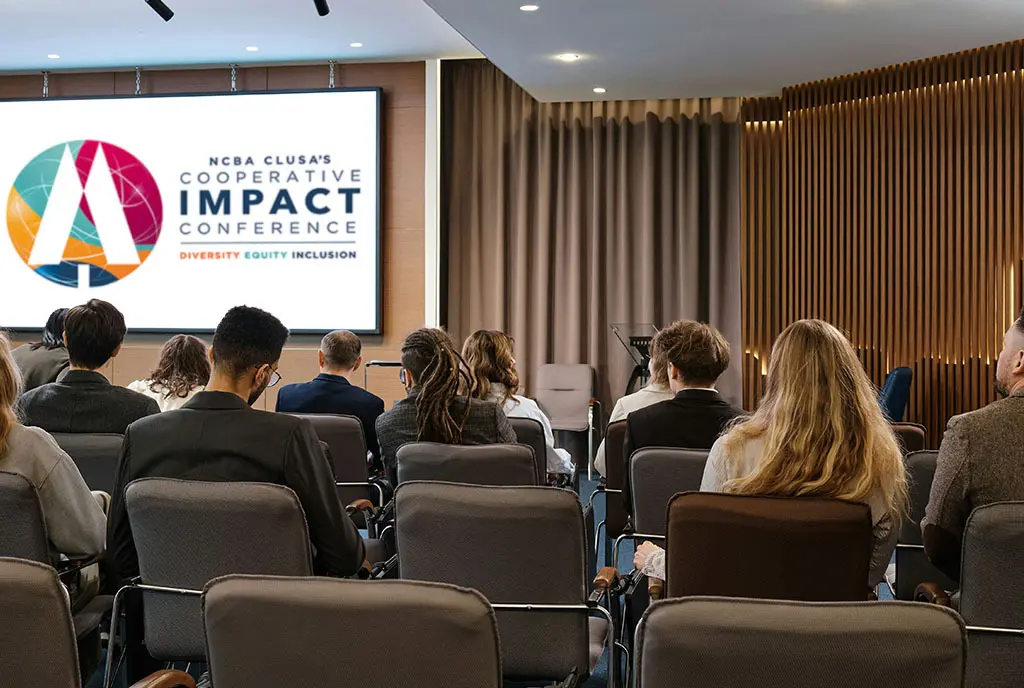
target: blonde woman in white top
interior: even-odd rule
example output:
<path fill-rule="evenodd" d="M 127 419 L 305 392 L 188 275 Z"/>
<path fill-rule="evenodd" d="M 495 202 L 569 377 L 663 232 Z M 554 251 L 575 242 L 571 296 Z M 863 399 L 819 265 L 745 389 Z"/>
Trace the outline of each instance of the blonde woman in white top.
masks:
<path fill-rule="evenodd" d="M 468 367 L 473 382 L 468 396 L 482 400 L 493 401 L 503 408 L 507 417 L 528 418 L 538 421 L 544 429 L 547 448 L 547 471 L 552 474 L 571 475 L 576 471 L 570 455 L 566 450 L 554 447 L 554 436 L 550 421 L 534 400 L 516 394 L 519 390 L 519 378 L 515 366 L 512 337 L 500 331 L 477 330 L 465 341 L 462 353 Z"/>
<path fill-rule="evenodd" d="M 907 479 L 900 447 L 878 404 L 877 394 L 847 338 L 830 324 L 817 320 L 801 320 L 786 328 L 776 341 L 771 354 L 765 395 L 755 414 L 737 423 L 713 445 L 705 470 L 700 491 L 793 497 L 827 497 L 863 503 L 870 506 L 873 524 L 873 547 L 868 584 L 872 588 L 883 579 L 908 504 Z M 652 577 L 664 578 L 664 551 L 648 542 L 638 548 L 634 563 Z"/>
<path fill-rule="evenodd" d="M 609 424 L 623 420 L 631 413 L 655 404 L 673 399 L 676 394 L 670 389 L 668 375 L 668 362 L 664 353 L 662 330 L 653 337 L 650 347 L 651 357 L 649 361 L 650 382 L 643 388 L 616 401 L 609 419 Z M 595 468 L 601 476 L 606 476 L 606 465 L 605 444 L 603 440 L 598 449 L 595 460 Z"/>
<path fill-rule="evenodd" d="M 149 379 L 136 381 L 128 385 L 128 389 L 148 396 L 156 400 L 162 412 L 180 408 L 198 392 L 203 391 L 210 377 L 211 367 L 206 344 L 196 337 L 187 335 L 177 335 L 169 340 L 162 348 L 157 366 L 151 373 Z"/>

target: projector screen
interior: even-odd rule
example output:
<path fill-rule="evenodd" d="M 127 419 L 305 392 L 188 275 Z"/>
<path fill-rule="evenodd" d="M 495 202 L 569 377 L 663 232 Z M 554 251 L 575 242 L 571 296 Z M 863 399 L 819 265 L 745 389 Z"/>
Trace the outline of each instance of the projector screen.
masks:
<path fill-rule="evenodd" d="M 41 328 L 52 310 L 98 298 L 114 303 L 124 314 L 130 331 L 211 331 L 229 307 L 244 304 L 269 310 L 294 332 L 320 332 L 341 328 L 369 334 L 381 332 L 380 89 L 337 89 L 332 91 L 0 101 L 0 198 L 6 203 L 0 241 L 0 327 L 15 329 Z"/>

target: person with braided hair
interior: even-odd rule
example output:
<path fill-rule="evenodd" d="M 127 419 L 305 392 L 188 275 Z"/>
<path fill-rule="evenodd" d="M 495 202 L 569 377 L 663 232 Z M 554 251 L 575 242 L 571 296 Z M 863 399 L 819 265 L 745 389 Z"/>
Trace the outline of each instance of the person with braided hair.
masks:
<path fill-rule="evenodd" d="M 502 408 L 495 403 L 465 396 L 462 392 L 471 388 L 472 382 L 465 363 L 448 334 L 443 329 L 421 328 L 408 335 L 402 346 L 402 378 L 408 393 L 407 398 L 399 401 L 377 419 L 376 426 L 382 457 L 392 484 L 397 486 L 397 451 L 405 444 L 417 441 L 464 445 L 496 444 L 500 443 L 515 444 L 518 439 Z"/>

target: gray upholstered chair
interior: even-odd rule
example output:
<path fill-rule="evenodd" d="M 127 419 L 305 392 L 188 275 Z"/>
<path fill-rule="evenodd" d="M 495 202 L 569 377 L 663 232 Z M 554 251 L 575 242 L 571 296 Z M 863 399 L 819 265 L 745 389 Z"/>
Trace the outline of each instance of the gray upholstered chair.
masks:
<path fill-rule="evenodd" d="M 53 437 L 61 448 L 72 458 L 90 489 L 96 491 L 102 491 L 109 494 L 113 493 L 118 462 L 124 437 L 118 434 L 60 433 L 54 433 Z"/>
<path fill-rule="evenodd" d="M 287 686 L 330 688 L 380 686 L 390 688 L 419 688 L 427 686 L 450 688 L 501 688 L 500 652 L 495 617 L 485 598 L 476 591 L 433 583 L 396 581 L 366 582 L 333 579 L 230 576 L 209 582 L 202 599 L 212 683 L 218 688 L 280 688 Z M 384 649 L 384 656 L 366 652 L 366 643 Z"/>
<path fill-rule="evenodd" d="M 639 627 L 636 642 L 637 688 L 732 688 L 739 685 L 767 688 L 963 688 L 966 641 L 962 619 L 948 610 L 903 602 L 774 602 L 747 599 L 695 597 L 658 602 L 650 607 Z"/>
<path fill-rule="evenodd" d="M 413 481 L 400 486 L 396 494 L 396 523 L 400 571 L 403 579 L 442 582 L 478 590 L 491 602 L 498 614 L 504 675 L 508 679 L 566 681 L 574 687 L 595 669 L 606 647 L 613 648 L 614 632 L 608 611 L 596 604 L 616 577 L 611 569 L 603 570 L 595 584 L 600 589 L 591 595 L 586 581 L 586 540 L 581 506 L 575 493 L 549 487 L 496 487 Z M 611 687 L 616 672 L 608 672 Z"/>
<path fill-rule="evenodd" d="M 595 398 L 595 372 L 591 366 L 584 364 L 547 364 L 540 366 L 535 387 L 537 402 L 549 418 L 554 431 L 586 435 L 588 478 L 592 478 L 594 451 L 594 432 L 601 427 L 601 405 Z M 575 457 L 578 452 L 572 452 Z"/>
<path fill-rule="evenodd" d="M 920 424 L 899 422 L 897 423 L 892 423 L 891 426 L 905 454 L 925 450 L 926 446 L 926 428 Z"/>
<path fill-rule="evenodd" d="M 312 576 L 312 553 L 305 516 L 296 494 L 284 486 L 256 483 L 211 482 L 148 478 L 131 482 L 126 489 L 126 506 L 138 556 L 140 575 L 134 585 L 120 589 L 114 602 L 114 616 L 117 620 L 122 596 L 134 589 L 144 595 L 144 633 L 147 651 L 158 660 L 203 661 L 205 650 L 199 595 L 208 580 L 234 573 L 303 576 Z M 107 665 L 108 686 L 114 655 L 112 635 Z"/>
<path fill-rule="evenodd" d="M 1021 686 L 1024 679 L 1024 605 L 1011 595 L 1024 583 L 1024 502 L 1007 502 L 982 506 L 973 511 L 967 522 L 964 534 L 958 609 L 967 625 L 970 647 L 967 665 L 967 685 L 971 688 L 1008 688 Z M 947 606 L 951 606 L 951 600 L 937 584 L 919 585 L 918 598 Z"/>
<path fill-rule="evenodd" d="M 910 601 L 914 599 L 915 589 L 920 583 L 933 582 L 938 584 L 946 590 L 953 590 L 957 585 L 931 564 L 924 550 L 920 524 L 928 501 L 936 467 L 938 451 L 915 451 L 907 455 L 905 460 L 909 481 L 910 507 L 910 517 L 902 522 L 895 554 L 896 560 L 896 579 L 894 597 L 901 600 Z"/>
<path fill-rule="evenodd" d="M 55 570 L 43 564 L 15 558 L 0 558 L 0 676 L 3 686 L 39 686 L 47 688 L 82 688 L 76 642 L 67 593 L 61 584 Z M 181 672 L 162 671 L 140 682 L 133 688 L 173 688 L 180 686 L 196 688 L 192 678 Z"/>
<path fill-rule="evenodd" d="M 507 445 L 501 444 L 464 446 L 424 442 L 415 442 L 403 445 L 397 452 L 398 478 L 400 484 L 412 481 L 429 481 L 452 482 L 481 485 L 525 486 L 538 484 L 538 461 L 532 449 L 523 445 Z M 543 455 L 539 461 L 546 461 Z"/>
<path fill-rule="evenodd" d="M 539 421 L 531 418 L 508 418 L 515 432 L 518 444 L 529 446 L 533 451 L 537 466 L 538 472 L 536 485 L 545 485 L 547 477 L 547 443 L 543 427 Z"/>
<path fill-rule="evenodd" d="M 630 481 L 629 486 L 632 511 L 632 532 L 626 532 L 616 538 L 612 564 L 618 568 L 618 554 L 621 543 L 624 539 L 663 541 L 666 533 L 668 503 L 674 495 L 681 492 L 699 491 L 709 452 L 705 450 L 670 448 L 643 448 L 633 453 L 629 460 Z"/>
<path fill-rule="evenodd" d="M 25 478 L 18 474 L 0 471 L 0 557 L 12 557 L 49 565 L 56 561 L 51 555 L 43 511 L 35 487 Z M 96 596 L 84 604 L 73 616 L 74 628 L 83 669 L 90 672 L 100 661 L 100 624 L 113 603 L 110 596 Z M 98 558 L 85 561 L 67 561 L 60 563 L 59 577 L 69 586 L 78 584 L 82 566 L 94 564 Z"/>

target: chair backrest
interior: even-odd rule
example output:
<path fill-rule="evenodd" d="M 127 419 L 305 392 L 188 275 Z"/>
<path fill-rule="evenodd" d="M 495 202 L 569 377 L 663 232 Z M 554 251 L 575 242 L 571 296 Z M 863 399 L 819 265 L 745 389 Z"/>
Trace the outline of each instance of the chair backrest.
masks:
<path fill-rule="evenodd" d="M 12 557 L 47 564 L 51 563 L 48 539 L 43 513 L 36 489 L 27 479 L 18 474 L 0 471 L 0 557 Z"/>
<path fill-rule="evenodd" d="M 62 586 L 54 569 L 43 564 L 14 558 L 0 558 L 0 662 L 0 684 L 7 686 L 44 686 L 48 688 L 81 688 L 79 672 L 75 634 L 66 590 Z"/>
<path fill-rule="evenodd" d="M 747 599 L 695 597 L 654 603 L 646 613 L 637 631 L 636 663 L 638 688 L 731 688 L 735 686 L 756 686 L 767 688 L 963 688 L 966 637 L 962 620 L 948 608 L 903 602 L 774 602 Z"/>
<path fill-rule="evenodd" d="M 936 467 L 938 451 L 918 451 L 907 454 L 905 462 L 908 475 L 910 503 L 910 519 L 904 519 L 901 525 L 896 552 L 896 599 L 912 601 L 916 587 L 923 582 L 932 582 L 940 584 L 945 590 L 953 590 L 958 586 L 932 565 L 924 551 L 920 524 L 925 512 Z"/>
<path fill-rule="evenodd" d="M 133 481 L 126 490 L 126 506 L 138 556 L 140 574 L 143 584 L 200 591 L 211 579 L 234 573 L 305 576 L 312 575 L 312 553 L 304 514 L 296 495 L 284 486 L 256 483 L 206 482 L 150 478 Z M 205 651 L 199 599 L 159 593 L 145 593 L 145 637 L 148 650 L 156 659 L 202 661 Z"/>
<path fill-rule="evenodd" d="M 495 617 L 486 600 L 476 591 L 433 583 L 394 581 L 366 582 L 320 578 L 290 578 L 230 576 L 212 581 L 204 592 L 203 605 L 212 683 L 219 688 L 280 688 L 287 685 L 308 688 L 334 688 L 338 686 L 380 686 L 390 688 L 419 688 L 423 686 L 443 686 L 447 688 L 501 688 L 500 654 Z M 386 648 L 384 656 L 370 648 Z"/>
<path fill-rule="evenodd" d="M 531 418 L 516 418 L 512 417 L 508 419 L 514 430 L 519 444 L 529 446 L 533 451 L 538 472 L 536 484 L 542 485 L 546 483 L 547 463 L 547 444 L 543 427 L 539 421 Z"/>
<path fill-rule="evenodd" d="M 1024 677 L 1024 606 L 1012 595 L 1024 582 L 1024 502 L 1006 502 L 987 505 L 975 509 L 968 519 L 964 532 L 959 610 L 968 625 L 1019 630 L 1020 635 L 1012 636 L 991 634 L 983 632 L 971 633 L 968 661 L 968 685 L 989 688 L 1020 686 Z"/>
<path fill-rule="evenodd" d="M 396 535 L 402 579 L 442 582 L 478 590 L 492 603 L 585 604 L 587 597 L 587 556 L 582 509 L 575 493 L 548 487 L 495 487 L 423 482 L 401 484 L 396 493 Z M 503 670 L 507 678 L 563 680 L 575 667 L 582 673 L 589 669 L 587 618 L 573 613 L 498 611 Z"/>
<path fill-rule="evenodd" d="M 625 420 L 608 424 L 604 438 L 605 456 L 605 470 L 606 486 L 610 489 L 623 489 L 625 480 L 624 442 L 627 424 Z M 606 527 L 609 537 L 617 537 L 625 529 L 627 516 L 623 495 L 614 494 L 607 497 Z"/>
<path fill-rule="evenodd" d="M 891 426 L 900 444 L 904 454 L 908 454 L 926 449 L 926 428 L 920 424 L 899 422 L 897 423 L 892 423 Z"/>
<path fill-rule="evenodd" d="M 666 592 L 668 597 L 707 595 L 810 601 L 865 601 L 868 593 L 868 574 L 872 549 L 872 522 L 869 506 L 831 499 L 766 497 L 694 492 L 673 496 L 668 508 L 666 571 Z"/>
<path fill-rule="evenodd" d="M 123 442 L 123 436 L 118 434 L 61 433 L 52 433 L 58 444 L 74 461 L 90 490 L 102 491 L 113 494 L 118 462 Z"/>
<path fill-rule="evenodd" d="M 904 366 L 895 368 L 887 376 L 882 388 L 879 401 L 883 411 L 889 420 L 893 422 L 900 422 L 903 418 L 909 398 L 910 387 L 913 379 L 913 369 Z"/>
<path fill-rule="evenodd" d="M 523 445 L 452 445 L 424 442 L 404 444 L 397 452 L 398 476 L 399 484 L 412 481 L 426 481 L 455 482 L 478 485 L 538 485 L 537 461 L 532 449 Z M 543 455 L 540 461 L 547 461 Z"/>
<path fill-rule="evenodd" d="M 366 442 L 361 420 L 355 416 L 327 414 L 287 414 L 309 420 L 312 424 L 319 440 L 326 444 L 337 482 L 366 483 L 369 479 Z M 379 506 L 380 496 L 376 489 L 365 487 L 338 486 L 337 491 L 343 504 L 349 504 L 360 499 L 367 499 Z M 366 524 L 362 512 L 357 512 L 353 518 L 358 528 L 365 528 Z"/>
<path fill-rule="evenodd" d="M 704 450 L 669 448 L 645 448 L 634 452 L 629 461 L 631 496 L 633 508 L 633 526 L 635 532 L 663 536 L 666 532 L 666 516 L 669 503 L 673 496 L 682 492 L 699 491 L 709 452 Z"/>
<path fill-rule="evenodd" d="M 548 416 L 554 430 L 580 432 L 588 429 L 589 402 L 594 397 L 594 371 L 591 366 L 584 364 L 546 364 L 539 367 L 536 386 L 536 397 L 539 404 Z"/>

